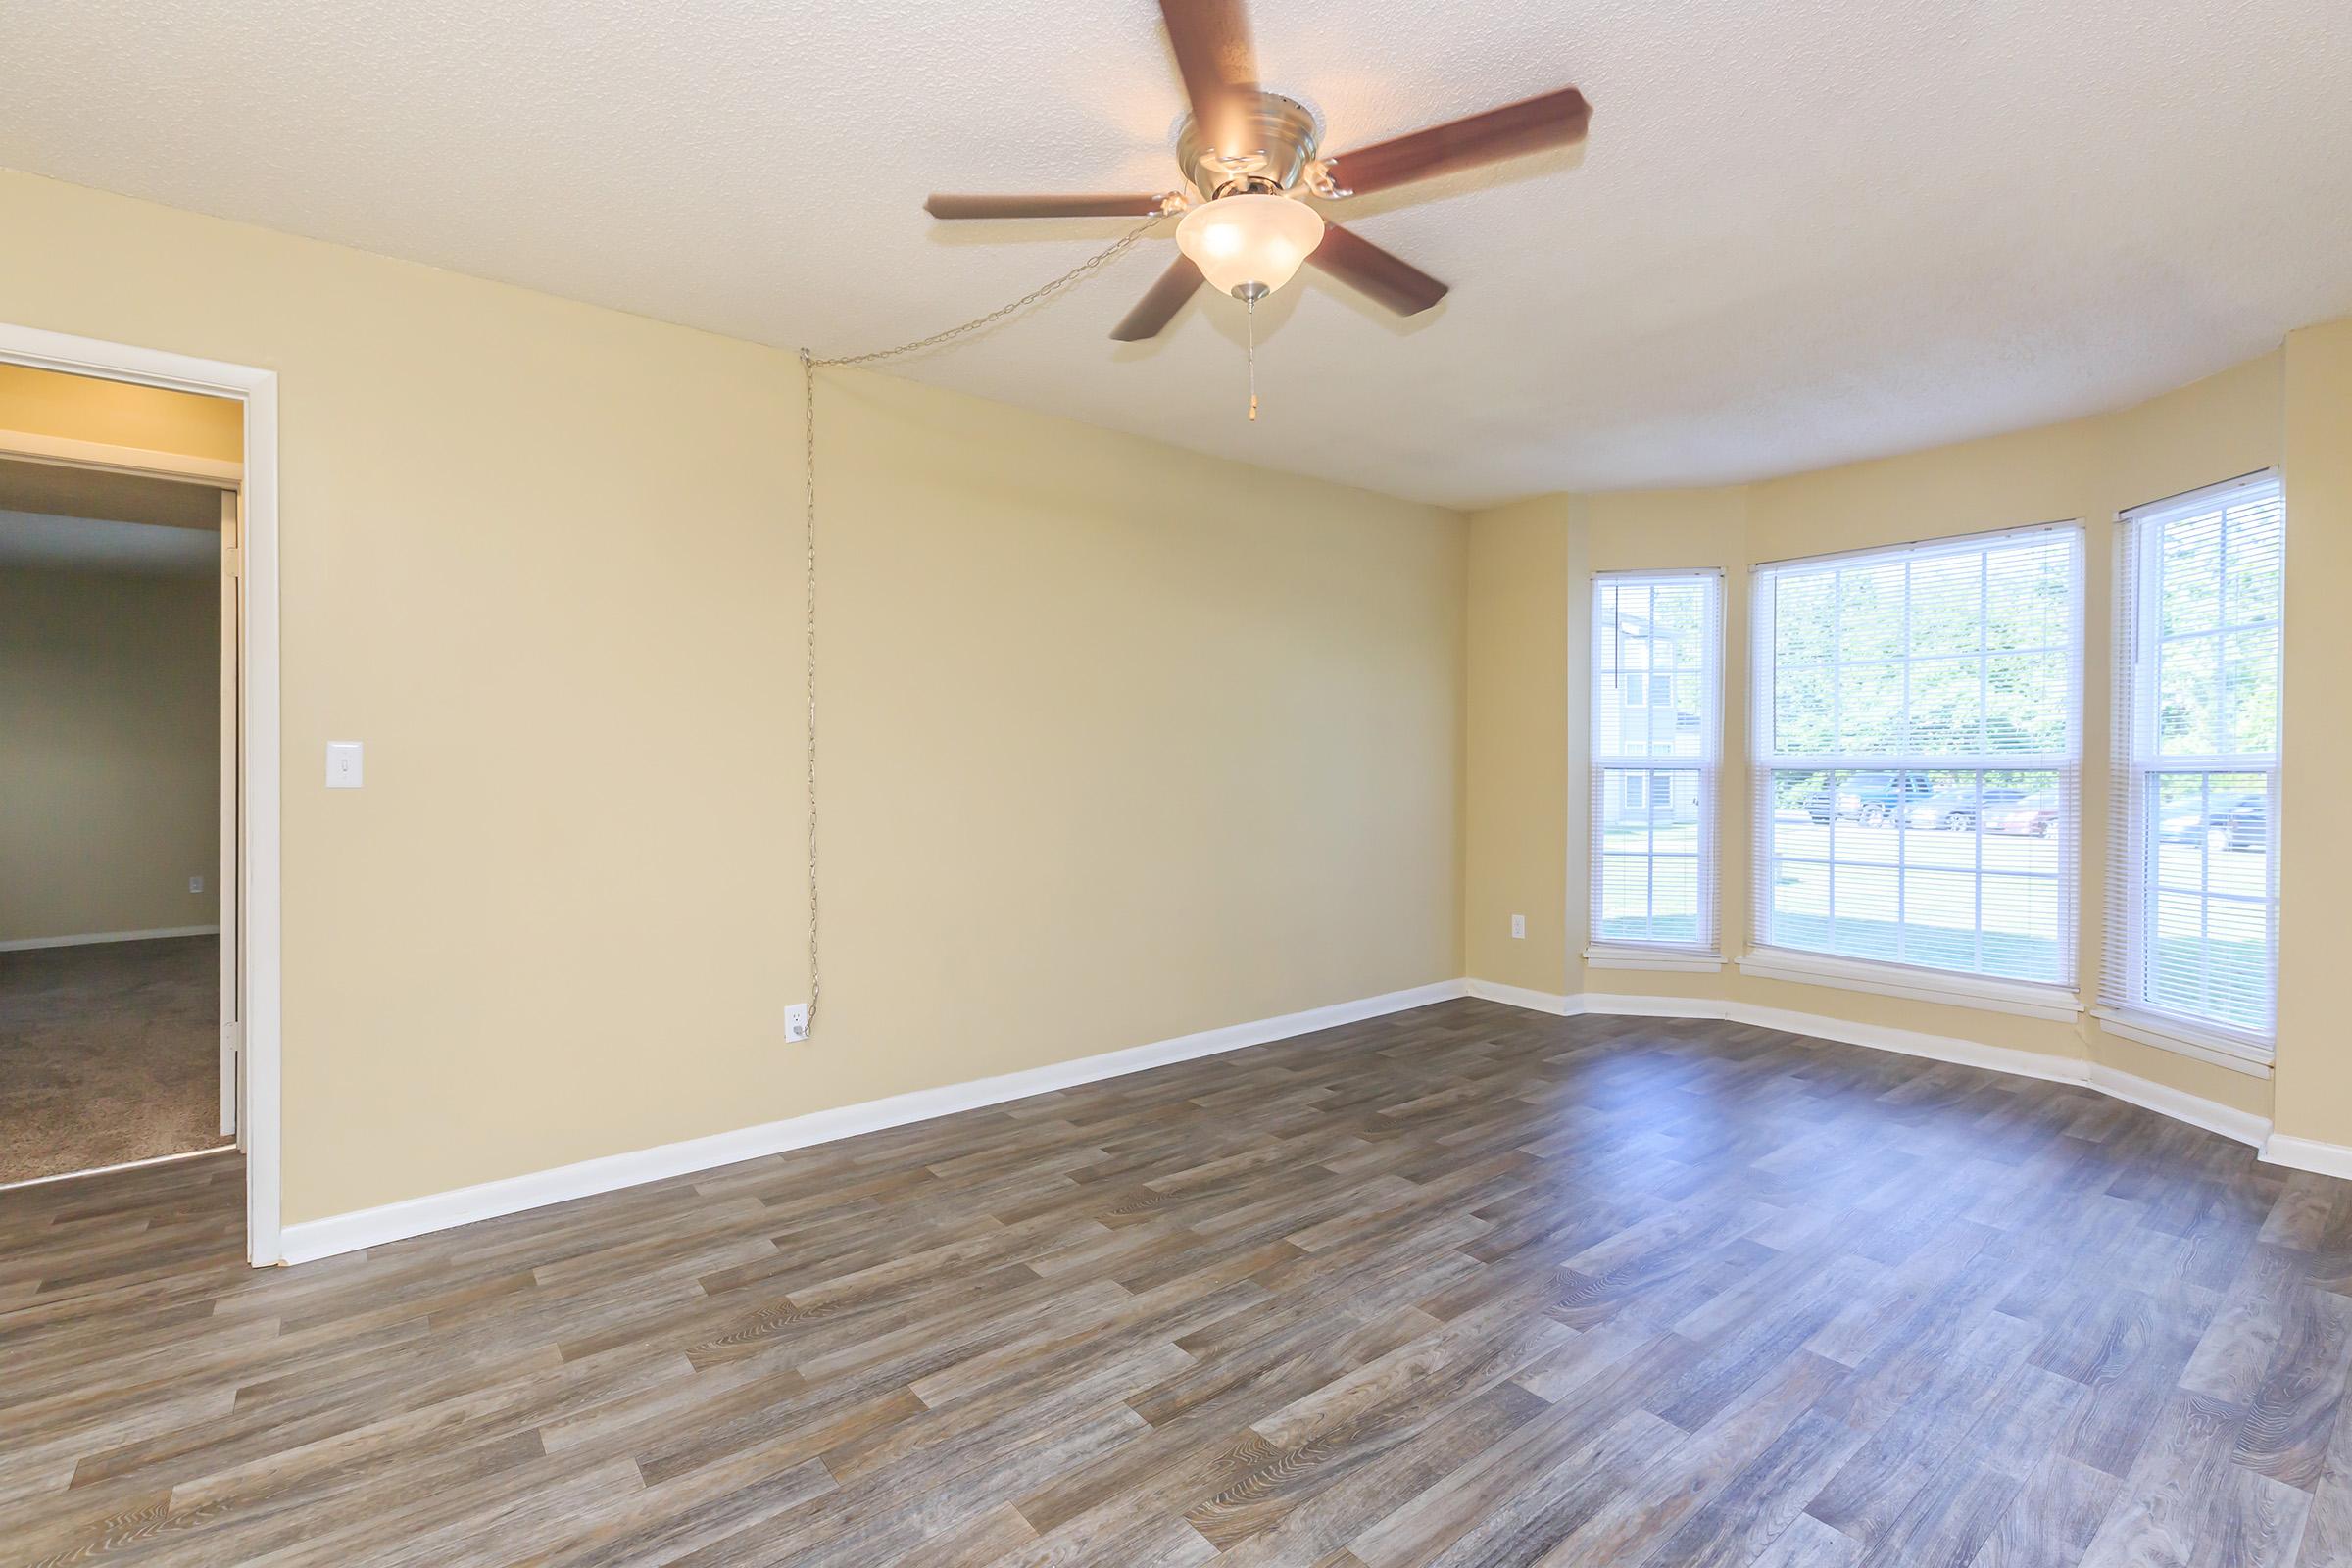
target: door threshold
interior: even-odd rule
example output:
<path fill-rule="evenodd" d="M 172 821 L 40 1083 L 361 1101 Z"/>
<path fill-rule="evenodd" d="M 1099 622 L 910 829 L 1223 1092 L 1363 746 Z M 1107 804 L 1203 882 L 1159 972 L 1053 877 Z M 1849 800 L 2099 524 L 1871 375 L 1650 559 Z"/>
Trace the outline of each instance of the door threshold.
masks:
<path fill-rule="evenodd" d="M 231 1143 L 96 1167 L 0 1183 L 0 1192 L 5 1192 L 112 1173 L 182 1161 L 234 1151 L 238 1145 Z"/>

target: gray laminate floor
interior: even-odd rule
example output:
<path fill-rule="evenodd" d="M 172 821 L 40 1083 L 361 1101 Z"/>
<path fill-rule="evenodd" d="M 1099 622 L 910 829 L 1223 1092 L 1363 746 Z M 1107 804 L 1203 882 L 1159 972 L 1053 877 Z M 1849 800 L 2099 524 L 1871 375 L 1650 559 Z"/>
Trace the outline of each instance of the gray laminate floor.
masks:
<path fill-rule="evenodd" d="M 207 1564 L 1289 1564 L 1358 1568 L 1415 1565 L 2336 1565 L 2352 1563 L 2352 1421 L 2339 1422 L 2352 1339 L 2352 1186 L 2259 1165 L 2248 1149 L 2089 1093 L 1718 1023 L 1553 1018 L 1466 1001 L 297 1267 L 254 1273 L 240 1265 L 235 1155 L 0 1195 L 0 1539 L 8 1561 Z"/>

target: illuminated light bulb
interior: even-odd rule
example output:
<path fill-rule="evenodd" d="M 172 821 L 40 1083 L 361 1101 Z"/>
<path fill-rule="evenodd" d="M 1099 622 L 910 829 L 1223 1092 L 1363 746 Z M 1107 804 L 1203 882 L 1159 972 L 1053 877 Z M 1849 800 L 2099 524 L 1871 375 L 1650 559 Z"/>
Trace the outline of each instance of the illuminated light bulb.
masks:
<path fill-rule="evenodd" d="M 1196 264 L 1208 282 L 1218 290 L 1247 300 L 1261 296 L 1285 285 L 1321 242 L 1326 224 L 1318 213 L 1299 202 L 1269 193 L 1227 196 L 1190 209 L 1179 223 L 1176 236 L 1179 249 Z"/>

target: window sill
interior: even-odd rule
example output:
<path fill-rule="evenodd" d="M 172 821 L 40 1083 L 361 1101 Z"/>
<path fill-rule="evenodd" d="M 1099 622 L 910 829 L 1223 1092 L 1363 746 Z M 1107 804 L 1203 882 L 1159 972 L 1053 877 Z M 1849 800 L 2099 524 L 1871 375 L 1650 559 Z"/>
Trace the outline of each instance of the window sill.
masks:
<path fill-rule="evenodd" d="M 1594 947 L 1585 950 L 1583 956 L 1588 967 L 1608 970 L 1638 970 L 1716 973 L 1721 971 L 1725 960 L 1718 955 L 1686 950 Z"/>
<path fill-rule="evenodd" d="M 1911 966 L 1759 947 L 1737 960 L 1743 974 L 1757 978 L 1849 990 L 2072 1023 L 2085 1009 L 2074 992 L 2055 986 L 1938 971 Z"/>
<path fill-rule="evenodd" d="M 2197 1028 L 2194 1024 L 2151 1014 L 2100 1006 L 2090 1009 L 2103 1031 L 2263 1080 L 2273 1077 L 2272 1055 L 2252 1047 Z"/>

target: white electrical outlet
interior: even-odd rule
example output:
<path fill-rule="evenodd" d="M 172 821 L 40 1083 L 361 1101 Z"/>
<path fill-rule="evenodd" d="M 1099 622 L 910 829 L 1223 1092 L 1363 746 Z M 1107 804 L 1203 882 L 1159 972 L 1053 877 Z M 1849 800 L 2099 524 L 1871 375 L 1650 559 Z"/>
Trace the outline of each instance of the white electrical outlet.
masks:
<path fill-rule="evenodd" d="M 188 885 L 189 894 L 202 894 L 205 886 L 205 878 L 201 875 L 194 875 L 189 878 Z"/>
<path fill-rule="evenodd" d="M 806 1004 L 794 1004 L 787 1007 L 785 1016 L 786 1038 L 787 1042 L 805 1041 L 808 1034 L 809 1006 Z"/>
<path fill-rule="evenodd" d="M 1512 914 L 1511 919 L 1511 937 L 1515 939 L 1524 939 L 1526 935 L 1526 917 L 1522 914 Z"/>

